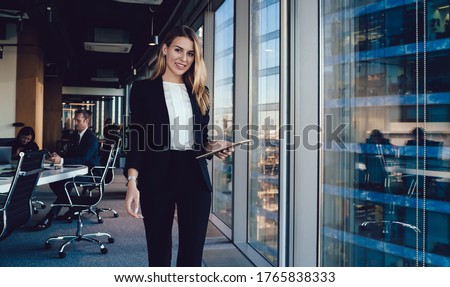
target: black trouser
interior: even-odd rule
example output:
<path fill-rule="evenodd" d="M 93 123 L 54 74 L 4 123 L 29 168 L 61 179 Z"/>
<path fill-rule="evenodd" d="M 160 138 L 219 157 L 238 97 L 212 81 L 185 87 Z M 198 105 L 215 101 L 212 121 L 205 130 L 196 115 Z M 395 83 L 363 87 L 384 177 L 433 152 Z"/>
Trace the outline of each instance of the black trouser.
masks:
<path fill-rule="evenodd" d="M 60 180 L 62 181 L 53 182 L 48 184 L 57 197 L 54 203 L 59 203 L 68 202 L 67 196 L 64 187 L 66 182 L 70 181 L 68 180 Z M 47 217 L 53 217 L 57 216 L 60 211 L 63 208 L 60 206 L 53 206 L 49 211 L 47 214 Z"/>
<path fill-rule="evenodd" d="M 139 186 L 141 194 L 141 203 L 147 240 L 149 266 L 170 266 L 172 251 L 172 226 L 176 207 L 179 231 L 179 243 L 177 261 L 177 266 L 201 266 L 203 250 L 209 218 L 211 199 L 211 193 L 208 189 L 201 174 L 199 165 L 192 151 L 170 151 L 170 165 L 168 174 L 160 187 L 148 186 L 144 187 Z M 146 174 L 139 174 L 140 179 Z"/>

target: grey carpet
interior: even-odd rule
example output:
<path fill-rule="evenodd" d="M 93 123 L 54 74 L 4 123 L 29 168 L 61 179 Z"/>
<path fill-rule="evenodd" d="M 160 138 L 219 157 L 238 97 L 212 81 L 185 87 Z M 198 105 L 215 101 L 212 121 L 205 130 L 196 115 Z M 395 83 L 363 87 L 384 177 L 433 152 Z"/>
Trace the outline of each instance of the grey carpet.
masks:
<path fill-rule="evenodd" d="M 87 267 L 144 267 L 148 265 L 144 227 L 141 219 L 135 219 L 127 215 L 124 206 L 125 188 L 124 179 L 120 175 L 122 170 L 118 170 L 114 183 L 107 186 L 104 198 L 99 206 L 114 208 L 120 215 L 116 218 L 109 212 L 101 213 L 105 222 L 98 224 L 95 216 L 84 216 L 84 233 L 106 232 L 111 234 L 115 240 L 113 244 L 105 243 L 108 250 L 108 254 L 101 254 L 98 245 L 87 242 L 76 242 L 67 248 L 66 257 L 61 260 L 58 256 L 58 248 L 63 243 L 55 242 L 50 249 L 46 249 L 44 243 L 48 237 L 56 235 L 71 235 L 76 233 L 76 222 L 69 223 L 65 221 L 54 221 L 49 229 L 37 232 L 30 231 L 30 227 L 35 225 L 46 213 L 55 197 L 47 185 L 38 187 L 35 194 L 36 198 L 42 201 L 47 205 L 46 209 L 40 210 L 38 214 L 34 215 L 29 223 L 21 229 L 17 230 L 4 240 L 0 241 L 0 267 L 74 267 L 78 266 Z M 236 249 L 211 223 L 209 230 L 204 253 L 204 266 L 252 266 L 245 256 Z M 175 265 L 177 246 L 177 227 L 175 219 L 173 231 L 174 235 L 172 265 Z M 225 257 L 223 252 L 217 252 L 217 250 L 223 251 L 228 250 Z"/>

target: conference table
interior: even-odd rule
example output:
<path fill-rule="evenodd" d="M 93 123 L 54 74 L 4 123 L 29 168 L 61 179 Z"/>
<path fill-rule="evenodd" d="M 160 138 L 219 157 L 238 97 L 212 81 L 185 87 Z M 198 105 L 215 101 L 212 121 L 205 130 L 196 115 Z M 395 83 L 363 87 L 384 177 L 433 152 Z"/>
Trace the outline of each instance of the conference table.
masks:
<path fill-rule="evenodd" d="M 450 168 L 447 163 L 444 163 L 444 161 L 440 161 L 440 165 L 435 162 L 427 164 L 426 168 L 420 167 L 416 168 L 415 158 L 408 163 L 406 163 L 400 159 L 396 158 L 397 159 L 392 159 L 386 160 L 386 163 L 384 167 L 385 171 L 389 173 L 398 173 L 408 175 L 414 175 L 432 177 L 446 179 L 450 179 Z M 367 170 L 366 164 L 362 162 L 357 161 L 355 164 L 355 169 L 363 171 Z"/>
<path fill-rule="evenodd" d="M 38 186 L 62 180 L 67 179 L 73 178 L 74 176 L 87 174 L 89 170 L 87 166 L 83 165 L 70 165 L 56 166 L 45 164 L 44 166 L 45 170 L 42 172 L 37 184 Z M 12 181 L 12 177 L 0 177 L 0 193 L 7 193 L 9 190 Z M 15 166 L 6 164 L 2 164 L 0 167 L 0 171 L 10 170 Z"/>

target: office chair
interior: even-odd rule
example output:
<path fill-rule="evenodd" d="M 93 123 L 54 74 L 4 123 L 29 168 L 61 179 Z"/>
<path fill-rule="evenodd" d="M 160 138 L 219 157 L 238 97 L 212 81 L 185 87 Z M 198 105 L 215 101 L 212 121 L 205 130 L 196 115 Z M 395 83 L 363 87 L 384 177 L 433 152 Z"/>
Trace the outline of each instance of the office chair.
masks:
<path fill-rule="evenodd" d="M 8 193 L 0 195 L 0 240 L 4 239 L 10 235 L 14 230 L 23 226 L 30 220 L 32 213 L 31 199 L 41 173 L 43 170 L 43 163 L 45 152 L 41 151 L 32 151 L 30 152 L 21 152 L 19 155 L 19 161 Z"/>
<path fill-rule="evenodd" d="M 96 214 L 100 223 L 101 218 L 95 211 L 94 209 L 102 200 L 105 187 L 105 179 L 113 160 L 113 153 L 114 149 L 111 149 L 105 166 L 96 166 L 91 169 L 91 175 L 81 176 L 76 176 L 70 181 L 66 182 L 65 186 L 65 190 L 67 197 L 65 202 L 56 202 L 51 206 L 58 206 L 67 207 L 75 211 L 74 214 L 77 218 L 77 229 L 75 235 L 67 235 L 53 236 L 47 239 L 45 243 L 45 248 L 50 249 L 52 241 L 60 240 L 67 241 L 62 244 L 57 255 L 63 259 L 66 255 L 64 248 L 75 241 L 86 241 L 98 244 L 102 254 L 106 254 L 108 250 L 96 237 L 107 237 L 108 243 L 113 243 L 114 239 L 110 234 L 102 232 L 83 234 L 83 214 L 88 213 Z M 87 195 L 81 195 L 78 189 L 80 188 L 89 188 L 91 194 Z M 75 194 L 71 195 L 72 188 L 76 190 Z M 102 171 L 100 173 L 93 170 Z M 98 176 L 94 174 L 100 174 Z"/>
<path fill-rule="evenodd" d="M 107 147 L 114 151 L 113 152 L 113 161 L 110 167 L 109 168 L 107 175 L 105 179 L 105 185 L 108 185 L 114 182 L 115 174 L 116 162 L 121 149 L 122 141 L 120 137 L 116 142 L 116 145 L 110 145 Z M 99 207 L 96 208 L 96 212 L 97 216 L 100 212 L 111 212 L 113 213 L 113 217 L 117 218 L 119 215 L 117 211 L 111 208 Z"/>
<path fill-rule="evenodd" d="M 102 153 L 101 162 L 102 166 L 97 166 L 91 170 L 89 175 L 84 177 L 90 177 L 86 180 L 93 181 L 98 180 L 98 176 L 99 170 L 102 170 L 106 164 L 108 159 L 113 156 L 112 162 L 107 172 L 105 179 L 105 186 L 111 184 L 114 180 L 115 175 L 116 161 L 120 152 L 121 144 L 121 139 L 116 140 L 117 146 L 108 144 L 106 150 L 104 145 L 102 145 Z M 96 207 L 95 210 L 90 210 L 89 212 L 97 216 L 98 223 L 103 223 L 103 219 L 100 215 L 100 212 L 112 212 L 115 218 L 120 217 L 117 211 L 111 208 L 100 207 Z M 92 197 L 92 193 L 91 191 L 92 187 L 84 186 L 81 194 L 85 195 L 89 192 Z M 68 216 L 67 219 L 68 222 L 72 222 L 72 216 Z"/>
<path fill-rule="evenodd" d="M 394 194 L 392 187 L 392 183 L 396 181 L 404 181 L 415 177 L 413 175 L 401 174 L 396 174 L 389 171 L 382 149 L 378 144 L 376 154 L 371 154 L 367 156 L 366 160 L 368 179 L 368 184 L 377 190 L 382 191 L 388 194 Z M 395 203 L 389 202 L 386 207 L 382 206 L 386 210 L 381 218 L 373 217 L 367 217 L 359 226 L 359 231 L 368 234 L 375 234 L 375 237 L 382 238 L 388 241 L 392 239 L 392 230 L 394 226 L 400 226 L 408 228 L 416 232 L 420 232 L 417 227 L 411 224 L 397 220 L 399 216 L 397 213 Z M 406 194 L 408 194 L 414 189 L 414 185 L 410 184 Z"/>

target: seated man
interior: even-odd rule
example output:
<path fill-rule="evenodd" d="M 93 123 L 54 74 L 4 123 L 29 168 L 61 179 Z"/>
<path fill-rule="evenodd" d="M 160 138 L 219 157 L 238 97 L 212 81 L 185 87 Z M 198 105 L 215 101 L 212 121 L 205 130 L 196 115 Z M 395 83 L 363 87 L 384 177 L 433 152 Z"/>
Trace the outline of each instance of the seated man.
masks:
<path fill-rule="evenodd" d="M 75 127 L 78 133 L 75 133 L 74 143 L 70 148 L 64 158 L 55 153 L 53 153 L 50 159 L 54 164 L 78 164 L 87 165 L 90 169 L 94 166 L 99 165 L 99 156 L 98 152 L 99 146 L 97 137 L 89 128 L 90 117 L 91 115 L 90 111 L 82 110 L 78 110 L 75 114 Z M 47 214 L 33 229 L 37 231 L 46 229 L 51 226 L 53 220 L 58 214 L 61 209 L 59 206 L 53 206 Z M 64 186 L 67 180 L 57 181 L 59 182 L 50 183 L 51 190 L 56 194 L 57 198 L 54 202 L 65 202 L 67 198 L 64 188 Z"/>

